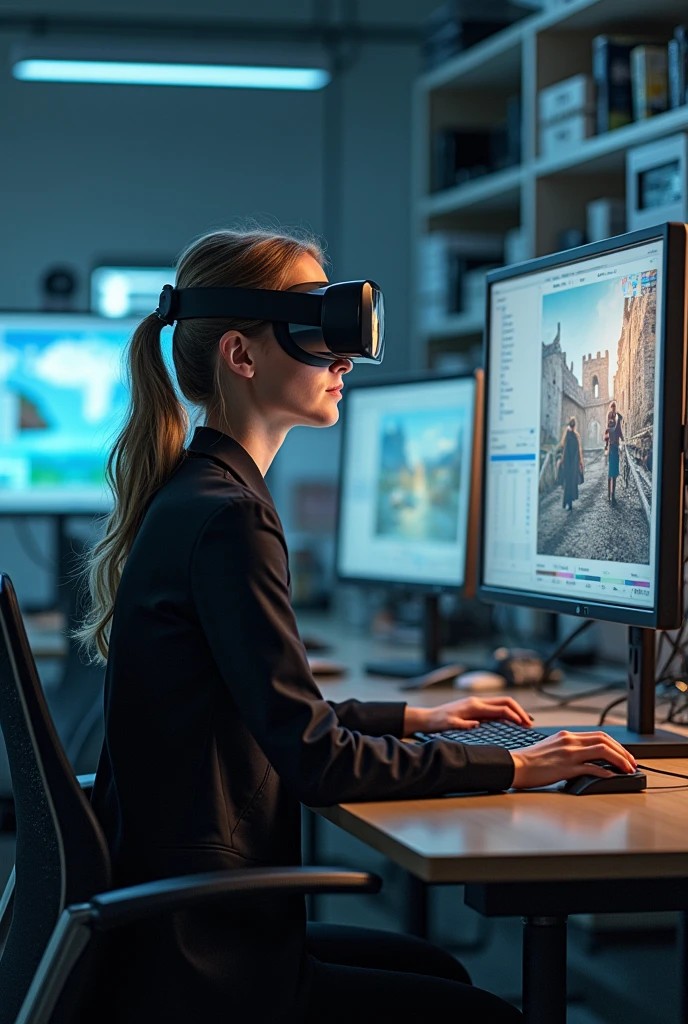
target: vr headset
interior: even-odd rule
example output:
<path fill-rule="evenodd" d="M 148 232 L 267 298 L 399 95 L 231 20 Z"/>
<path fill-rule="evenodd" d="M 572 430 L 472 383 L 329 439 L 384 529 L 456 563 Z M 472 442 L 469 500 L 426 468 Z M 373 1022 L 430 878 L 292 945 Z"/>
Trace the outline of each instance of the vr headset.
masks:
<path fill-rule="evenodd" d="M 215 287 L 197 287 L 178 289 L 169 284 L 163 287 L 156 314 L 166 324 L 171 325 L 178 320 L 198 318 L 237 318 L 271 322 L 278 343 L 287 354 L 305 364 L 317 367 L 329 366 L 336 358 L 381 363 L 384 352 L 384 305 L 382 293 L 374 282 L 366 280 L 329 284 L 314 283 L 299 285 L 297 290 L 284 291 Z"/>

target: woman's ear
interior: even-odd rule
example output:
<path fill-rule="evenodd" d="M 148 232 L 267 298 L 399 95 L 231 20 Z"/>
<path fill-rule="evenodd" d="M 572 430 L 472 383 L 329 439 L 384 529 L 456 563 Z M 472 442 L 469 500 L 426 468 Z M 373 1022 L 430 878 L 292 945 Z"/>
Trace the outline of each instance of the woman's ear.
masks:
<path fill-rule="evenodd" d="M 219 346 L 220 356 L 230 370 L 237 375 L 246 378 L 252 378 L 255 372 L 255 365 L 251 354 L 250 343 L 244 335 L 236 331 L 228 331 L 220 339 Z"/>

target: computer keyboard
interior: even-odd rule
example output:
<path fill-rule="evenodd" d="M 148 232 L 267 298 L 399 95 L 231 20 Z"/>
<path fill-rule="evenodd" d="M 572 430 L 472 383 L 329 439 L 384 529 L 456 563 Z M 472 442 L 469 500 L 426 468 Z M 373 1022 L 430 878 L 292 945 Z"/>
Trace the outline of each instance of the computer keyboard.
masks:
<path fill-rule="evenodd" d="M 485 722 L 471 729 L 463 730 L 453 729 L 435 733 L 415 733 L 414 738 L 420 742 L 428 742 L 434 739 L 441 738 L 452 740 L 467 745 L 495 745 L 510 750 L 519 749 L 531 745 L 547 738 L 545 734 L 541 733 L 534 729 L 527 728 L 508 721 Z"/>

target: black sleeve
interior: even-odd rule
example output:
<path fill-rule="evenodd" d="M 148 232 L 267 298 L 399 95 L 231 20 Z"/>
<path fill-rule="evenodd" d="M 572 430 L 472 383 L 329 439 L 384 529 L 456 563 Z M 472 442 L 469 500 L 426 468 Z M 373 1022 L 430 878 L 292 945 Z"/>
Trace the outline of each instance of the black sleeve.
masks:
<path fill-rule="evenodd" d="M 334 711 L 340 724 L 347 729 L 375 736 L 390 735 L 401 738 L 404 734 L 403 724 L 406 702 L 362 702 L 355 699 L 351 699 L 340 703 L 328 702 Z"/>
<path fill-rule="evenodd" d="M 213 514 L 205 524 L 195 546 L 190 565 L 192 592 L 199 618 L 217 666 L 251 732 L 286 785 L 304 803 L 316 806 L 359 800 L 430 797 L 457 791 L 504 790 L 512 785 L 514 766 L 508 751 L 495 747 L 469 747 L 441 739 L 423 745 L 406 743 L 390 735 L 375 737 L 344 727 L 332 707 L 322 698 L 311 673 L 289 601 L 285 542 L 276 512 L 258 499 L 236 499 Z"/>

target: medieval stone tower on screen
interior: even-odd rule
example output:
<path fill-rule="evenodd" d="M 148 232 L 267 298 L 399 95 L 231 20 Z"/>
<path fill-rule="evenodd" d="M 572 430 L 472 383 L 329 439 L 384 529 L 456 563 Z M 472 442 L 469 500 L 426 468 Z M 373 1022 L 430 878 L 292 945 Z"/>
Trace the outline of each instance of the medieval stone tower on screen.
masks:
<path fill-rule="evenodd" d="M 603 356 L 598 350 L 595 357 L 590 354 L 583 356 L 582 369 L 582 385 L 585 403 L 586 421 L 586 436 L 585 440 L 590 447 L 597 447 L 602 444 L 605 430 L 607 409 L 611 398 L 609 392 L 609 353 L 606 349 Z"/>

